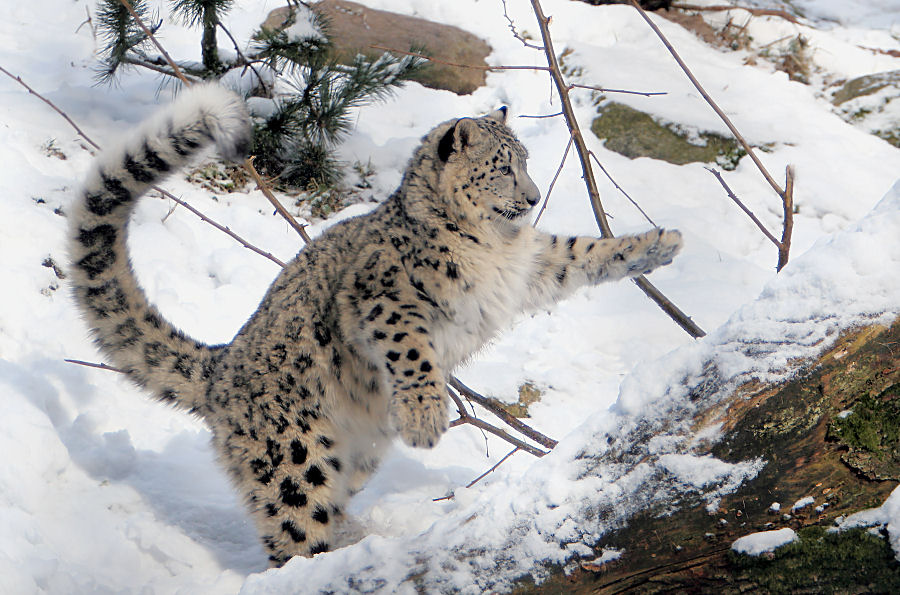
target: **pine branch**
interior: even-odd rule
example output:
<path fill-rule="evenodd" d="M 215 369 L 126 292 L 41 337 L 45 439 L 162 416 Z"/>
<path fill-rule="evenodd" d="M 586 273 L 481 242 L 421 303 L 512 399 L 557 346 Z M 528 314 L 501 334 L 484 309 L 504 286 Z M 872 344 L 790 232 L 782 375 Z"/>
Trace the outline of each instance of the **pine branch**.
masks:
<path fill-rule="evenodd" d="M 128 0 L 119 0 L 149 40 L 157 49 L 162 55 L 171 67 L 176 77 L 180 79 L 187 85 L 192 84 L 184 76 L 176 62 L 172 59 L 163 47 L 157 40 L 154 35 L 154 31 L 147 27 L 143 21 L 142 15 L 135 9 L 133 4 Z"/>
<path fill-rule="evenodd" d="M 124 64 L 138 66 L 164 75 L 182 80 L 186 80 L 192 83 L 198 83 L 204 81 L 201 77 L 196 75 L 196 71 L 193 73 L 183 65 L 178 66 L 181 70 L 180 75 L 170 68 L 167 67 L 167 63 L 162 60 L 162 65 L 157 61 L 135 57 L 135 55 L 125 55 L 119 61 L 120 64 Z"/>
<path fill-rule="evenodd" d="M 267 97 L 272 97 L 274 93 L 255 66 L 254 67 L 253 61 L 249 60 L 242 51 L 237 41 L 228 29 L 220 22 L 218 25 L 230 40 L 239 58 L 246 67 L 251 69 Z"/>
<path fill-rule="evenodd" d="M 152 186 L 153 190 L 157 191 L 160 195 L 173 201 L 182 206 L 206 223 L 225 233 L 234 239 L 244 247 L 276 263 L 281 267 L 285 268 L 286 264 L 271 254 L 253 245 L 225 226 L 218 223 L 184 201 L 158 186 Z M 26 90 L 46 104 L 68 122 L 77 133 L 92 147 L 97 150 L 101 150 L 100 146 L 95 142 L 63 111 L 53 103 L 33 89 L 18 76 L 14 75 L 0 65 L 0 71 L 23 86 Z"/>
<path fill-rule="evenodd" d="M 162 20 L 158 19 L 156 23 L 152 23 L 148 30 L 141 30 L 132 14 L 138 15 L 142 19 L 147 19 L 149 15 L 145 0 L 135 0 L 130 10 L 118 0 L 103 0 L 98 6 L 96 15 L 98 32 L 105 45 L 100 52 L 103 68 L 98 70 L 98 77 L 102 83 L 112 81 L 126 57 L 133 53 L 140 52 L 147 47 L 149 38 L 148 31 L 155 32 L 162 26 Z"/>
<path fill-rule="evenodd" d="M 181 17 L 183 23 L 190 27 L 202 27 L 201 51 L 204 67 L 208 73 L 219 73 L 223 72 L 223 66 L 218 56 L 218 50 L 216 36 L 217 27 L 220 23 L 222 18 L 233 5 L 233 0 L 173 0 L 172 5 L 172 10 Z"/>

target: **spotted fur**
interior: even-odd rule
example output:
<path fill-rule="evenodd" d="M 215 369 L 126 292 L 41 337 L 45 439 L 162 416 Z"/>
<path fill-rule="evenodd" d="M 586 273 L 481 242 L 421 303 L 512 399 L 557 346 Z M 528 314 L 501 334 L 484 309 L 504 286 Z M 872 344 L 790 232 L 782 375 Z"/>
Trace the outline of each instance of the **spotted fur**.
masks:
<path fill-rule="evenodd" d="M 333 527 L 351 493 L 370 475 L 394 435 L 417 447 L 433 447 L 448 426 L 447 374 L 524 310 L 551 305 L 579 286 L 643 274 L 670 261 L 681 245 L 678 232 L 659 230 L 615 240 L 547 235 L 524 222 L 540 194 L 525 170 L 526 152 L 505 124 L 505 110 L 482 118 L 464 118 L 442 123 L 423 138 L 397 191 L 370 214 L 338 223 L 300 252 L 277 277 L 255 312 L 229 344 L 210 346 L 191 339 L 162 318 L 137 284 L 126 252 L 126 225 L 137 199 L 155 182 L 183 167 L 196 152 L 213 141 L 224 156 L 237 157 L 247 148 L 251 131 L 241 100 L 220 88 L 208 86 L 185 91 L 175 104 L 150 121 L 125 144 L 102 155 L 87 180 L 72 218 L 71 249 L 74 294 L 105 356 L 159 399 L 201 416 L 212 430 L 214 449 L 248 505 L 273 564 L 326 551 L 333 543 Z"/>

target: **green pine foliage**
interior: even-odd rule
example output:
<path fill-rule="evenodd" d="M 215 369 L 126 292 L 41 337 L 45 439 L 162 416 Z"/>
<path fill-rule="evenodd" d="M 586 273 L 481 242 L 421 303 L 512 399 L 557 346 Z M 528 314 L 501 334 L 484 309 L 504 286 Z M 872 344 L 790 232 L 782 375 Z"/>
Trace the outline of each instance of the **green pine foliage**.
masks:
<path fill-rule="evenodd" d="M 349 64 L 337 63 L 328 33 L 328 23 L 304 4 L 291 3 L 291 16 L 284 25 L 276 30 L 263 29 L 255 34 L 249 48 L 232 61 L 222 60 L 218 53 L 216 34 L 224 17 L 233 5 L 233 0 L 170 0 L 171 13 L 188 26 L 201 29 L 202 66 L 188 62 L 179 62 L 179 67 L 200 79 L 218 79 L 232 69 L 251 69 L 267 82 L 254 78 L 256 85 L 248 94 L 269 99 L 273 107 L 267 114 L 256 118 L 254 144 L 251 150 L 257 169 L 277 182 L 280 187 L 301 189 L 331 187 L 340 183 L 344 167 L 335 156 L 335 150 L 351 127 L 353 110 L 368 102 L 386 99 L 423 65 L 422 59 L 385 54 L 371 58 L 359 55 Z M 151 55 L 146 36 L 119 0 L 99 0 L 97 15 L 98 28 L 105 42 L 99 73 L 100 81 L 111 82 L 124 65 L 144 66 L 172 76 L 161 57 Z M 145 0 L 131 0 L 135 9 L 145 23 L 150 26 Z M 157 20 L 151 29 L 155 32 L 163 22 Z"/>
<path fill-rule="evenodd" d="M 201 43 L 201 48 L 204 68 L 211 73 L 221 73 L 224 66 L 219 59 L 216 34 L 218 25 L 222 16 L 226 14 L 233 4 L 233 0 L 173 0 L 172 9 L 182 20 L 186 25 L 194 27 L 201 27 L 203 32 Z"/>
<path fill-rule="evenodd" d="M 97 70 L 98 79 L 105 83 L 112 82 L 120 68 L 128 65 L 130 60 L 134 58 L 144 59 L 149 40 L 120 0 L 99 0 L 95 17 L 97 24 L 97 30 L 103 43 L 100 65 Z M 162 25 L 161 19 L 151 18 L 145 0 L 132 0 L 131 4 L 134 11 L 153 34 Z"/>

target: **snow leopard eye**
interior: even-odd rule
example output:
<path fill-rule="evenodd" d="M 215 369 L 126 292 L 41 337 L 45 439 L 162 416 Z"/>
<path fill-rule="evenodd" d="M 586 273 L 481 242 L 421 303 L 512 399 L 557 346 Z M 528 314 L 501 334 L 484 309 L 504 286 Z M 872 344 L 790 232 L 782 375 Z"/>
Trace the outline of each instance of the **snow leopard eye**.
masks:
<path fill-rule="evenodd" d="M 498 170 L 500 174 L 505 175 L 510 175 L 512 172 L 511 168 L 507 165 L 503 165 L 505 166 L 501 166 Z"/>

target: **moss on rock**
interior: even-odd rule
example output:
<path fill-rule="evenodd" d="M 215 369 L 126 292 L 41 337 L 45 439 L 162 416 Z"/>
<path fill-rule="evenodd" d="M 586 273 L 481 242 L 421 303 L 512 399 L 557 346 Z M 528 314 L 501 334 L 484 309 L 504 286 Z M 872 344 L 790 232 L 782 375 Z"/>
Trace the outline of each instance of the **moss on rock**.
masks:
<path fill-rule="evenodd" d="M 722 496 L 712 514 L 699 496 L 687 494 L 631 517 L 626 527 L 605 534 L 593 550 L 598 553 L 604 548 L 624 549 L 621 558 L 597 568 L 588 565 L 548 568 L 549 578 L 540 585 L 522 581 L 516 593 L 627 593 L 714 592 L 722 594 L 754 592 L 799 593 L 900 593 L 900 567 L 888 541 L 861 528 L 839 533 L 827 532 L 838 517 L 881 505 L 897 485 L 900 459 L 897 455 L 900 418 L 900 318 L 888 329 L 875 325 L 850 332 L 788 382 L 773 386 L 747 385 L 730 396 L 726 404 L 696 415 L 697 427 L 719 426 L 723 438 L 710 449 L 713 456 L 732 463 L 761 457 L 767 462 L 757 476 L 733 493 Z M 749 533 L 791 527 L 801 538 L 769 555 L 753 558 L 733 554 L 730 544 Z M 793 508 L 791 504 L 810 497 L 814 504 Z"/>
<path fill-rule="evenodd" d="M 733 170 L 745 152 L 736 141 L 714 133 L 703 132 L 698 135 L 701 143 L 692 142 L 688 135 L 671 125 L 660 123 L 650 115 L 620 103 L 611 102 L 603 105 L 599 111 L 599 115 L 592 123 L 591 130 L 599 138 L 606 140 L 605 147 L 632 159 L 639 157 L 648 157 L 665 161 L 678 165 L 695 162 L 714 163 L 727 170 Z"/>
<path fill-rule="evenodd" d="M 800 529 L 798 533 L 799 539 L 777 549 L 769 555 L 750 556 L 729 552 L 728 562 L 736 580 L 746 582 L 767 593 L 900 593 L 900 576 L 894 554 L 887 540 L 864 529 L 830 532 L 823 527 L 813 526 Z"/>

